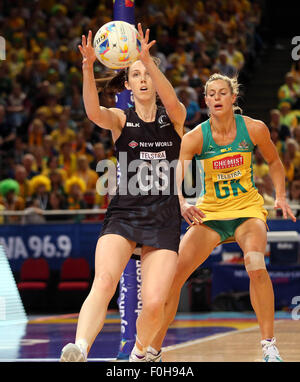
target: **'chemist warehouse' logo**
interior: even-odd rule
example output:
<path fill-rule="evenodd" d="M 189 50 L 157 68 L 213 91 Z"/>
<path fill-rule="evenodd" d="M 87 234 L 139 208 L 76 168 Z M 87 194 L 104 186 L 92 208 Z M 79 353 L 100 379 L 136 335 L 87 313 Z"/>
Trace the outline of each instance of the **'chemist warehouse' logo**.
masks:
<path fill-rule="evenodd" d="M 213 163 L 213 169 L 217 169 L 218 170 L 222 169 L 226 169 L 235 167 L 243 165 L 244 161 L 243 160 L 243 156 L 240 155 L 240 154 L 232 156 L 223 158 L 218 160 L 214 160 Z"/>

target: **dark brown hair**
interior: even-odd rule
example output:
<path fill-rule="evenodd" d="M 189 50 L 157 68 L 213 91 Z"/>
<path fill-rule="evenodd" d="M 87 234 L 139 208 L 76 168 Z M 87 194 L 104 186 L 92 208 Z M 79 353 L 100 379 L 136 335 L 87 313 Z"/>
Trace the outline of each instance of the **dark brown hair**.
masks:
<path fill-rule="evenodd" d="M 114 76 L 106 83 L 105 88 L 116 93 L 123 92 L 121 91 L 125 90 L 125 82 L 128 81 L 128 76 L 129 68 L 125 68 L 121 70 Z"/>

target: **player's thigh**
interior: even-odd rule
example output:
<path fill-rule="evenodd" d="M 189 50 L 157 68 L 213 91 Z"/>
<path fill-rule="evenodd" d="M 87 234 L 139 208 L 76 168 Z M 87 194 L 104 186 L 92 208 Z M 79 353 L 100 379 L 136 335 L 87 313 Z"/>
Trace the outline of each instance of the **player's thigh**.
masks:
<path fill-rule="evenodd" d="M 217 232 L 203 224 L 193 225 L 185 234 L 180 243 L 179 250 L 179 255 L 177 269 L 175 278 L 174 283 L 182 285 L 194 270 L 198 268 L 208 257 L 220 241 L 220 236 Z"/>
<path fill-rule="evenodd" d="M 235 237 L 236 241 L 242 250 L 244 254 L 249 253 L 247 252 L 253 251 L 265 253 L 267 242 L 267 232 L 265 223 L 261 219 L 255 218 L 249 218 L 238 227 L 235 232 Z"/>
<path fill-rule="evenodd" d="M 136 245 L 136 243 L 125 238 L 119 235 L 113 234 L 107 234 L 100 237 L 97 242 L 95 260 L 95 280 L 99 279 L 105 279 L 106 281 L 115 285 L 117 284 L 120 278 L 122 273 L 126 266 Z"/>
<path fill-rule="evenodd" d="M 174 278 L 177 267 L 178 255 L 175 251 L 144 246 L 142 249 L 141 261 L 142 283 L 142 299 L 156 298 L 162 301 L 166 299 Z"/>

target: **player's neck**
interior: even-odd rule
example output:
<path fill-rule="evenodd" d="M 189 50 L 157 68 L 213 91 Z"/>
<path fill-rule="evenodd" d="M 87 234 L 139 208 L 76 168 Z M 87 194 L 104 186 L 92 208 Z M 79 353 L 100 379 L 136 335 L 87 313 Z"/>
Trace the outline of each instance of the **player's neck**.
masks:
<path fill-rule="evenodd" d="M 141 103 L 137 103 L 136 102 L 135 107 L 136 112 L 140 119 L 141 119 L 145 122 L 151 122 L 155 120 L 156 115 L 157 107 L 156 103 L 146 104 Z"/>
<path fill-rule="evenodd" d="M 235 127 L 235 120 L 234 115 L 235 114 L 231 113 L 229 115 L 219 116 L 212 115 L 210 119 L 211 129 L 217 133 L 223 135 L 228 133 L 232 131 Z"/>

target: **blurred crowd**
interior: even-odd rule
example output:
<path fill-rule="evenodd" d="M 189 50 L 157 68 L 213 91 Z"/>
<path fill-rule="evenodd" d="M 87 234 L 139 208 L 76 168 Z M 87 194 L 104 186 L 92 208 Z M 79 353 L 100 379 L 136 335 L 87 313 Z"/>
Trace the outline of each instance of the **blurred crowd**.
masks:
<path fill-rule="evenodd" d="M 271 138 L 275 145 L 284 166 L 286 178 L 286 188 L 287 196 L 291 205 L 300 205 L 300 61 L 294 61 L 291 65 L 290 71 L 286 73 L 279 88 L 277 93 L 278 103 L 277 108 L 270 110 L 270 117 L 268 126 L 270 130 Z M 269 171 L 269 167 L 265 162 L 258 149 L 256 149 L 255 156 L 254 173 L 257 186 L 260 192 L 264 197 L 266 205 L 274 205 L 275 195 L 275 191 L 270 178 Z M 281 215 L 281 211 L 270 211 L 269 216 L 272 217 Z M 300 217 L 300 210 L 293 209 L 295 216 Z"/>
<path fill-rule="evenodd" d="M 0 62 L 0 209 L 27 211 L 23 217 L 14 216 L 2 217 L 1 222 L 38 222 L 60 220 L 102 219 L 104 215 L 43 215 L 42 210 L 107 208 L 109 201 L 109 195 L 100 196 L 95 187 L 100 175 L 96 170 L 97 163 L 104 159 L 116 160 L 110 132 L 95 126 L 86 116 L 82 98 L 81 56 L 77 47 L 81 42 L 81 36 L 91 29 L 94 35 L 101 25 L 113 19 L 113 0 L 107 0 L 63 0 L 58 3 L 54 0 L 18 0 L 14 1 L 4 0 L 0 2 L 0 34 L 6 39 L 6 59 Z M 193 3 L 193 13 L 189 0 L 159 0 L 143 1 L 135 0 L 135 20 L 151 30 L 150 38 L 157 41 L 151 53 L 160 58 L 160 67 L 174 87 L 180 99 L 187 107 L 186 132 L 208 117 L 203 95 L 203 86 L 211 74 L 218 72 L 231 76 L 238 75 L 241 83 L 245 84 L 249 82 L 264 46 L 260 31 L 262 10 L 256 0 L 204 0 Z M 279 108 L 271 111 L 270 132 L 286 168 L 289 197 L 294 200 L 299 200 L 300 182 L 297 172 L 299 162 L 300 126 L 299 122 L 300 70 L 300 65 L 291 68 L 278 94 Z M 272 186 L 267 187 L 268 168 L 257 151 L 255 169 L 257 184 L 264 195 L 274 198 Z M 115 104 L 114 95 L 101 88 L 99 94 L 102 105 L 109 107 Z M 103 66 L 96 62 L 94 70 L 97 78 L 104 78 L 112 74 Z"/>

